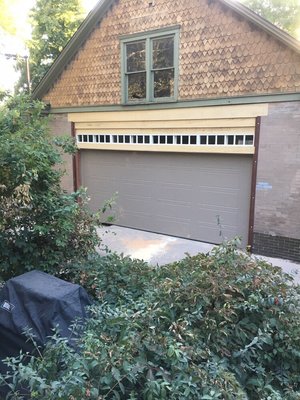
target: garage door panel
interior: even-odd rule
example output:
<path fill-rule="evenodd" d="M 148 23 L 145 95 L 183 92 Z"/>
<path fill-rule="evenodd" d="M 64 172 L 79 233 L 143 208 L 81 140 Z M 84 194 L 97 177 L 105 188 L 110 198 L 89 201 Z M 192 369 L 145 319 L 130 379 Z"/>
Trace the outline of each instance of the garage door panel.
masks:
<path fill-rule="evenodd" d="M 167 216 L 170 217 L 175 218 L 179 215 L 190 215 L 191 206 L 187 203 L 174 203 L 167 201 L 157 201 L 155 206 L 157 211 L 158 215 L 164 216 L 166 212 L 166 208 L 168 209 L 168 213 Z"/>
<path fill-rule="evenodd" d="M 118 191 L 116 210 L 116 224 L 129 227 L 216 243 L 222 242 L 222 238 L 219 234 L 220 228 L 217 222 L 217 215 L 219 215 L 224 235 L 229 238 L 239 235 L 243 236 L 246 245 L 247 239 L 250 199 L 251 172 L 252 160 L 251 156 L 243 155 L 164 153 L 84 150 L 81 154 L 81 165 L 82 185 L 88 187 L 88 192 L 91 198 L 91 208 L 96 209 Z"/>
<path fill-rule="evenodd" d="M 116 187 L 120 193 L 129 193 L 133 195 L 141 196 L 149 196 L 149 192 L 148 188 L 152 186 L 153 186 L 154 182 L 152 181 L 144 181 L 146 182 L 138 181 L 137 182 L 131 181 L 121 181 L 119 180 Z"/>
<path fill-rule="evenodd" d="M 240 209 L 240 203 L 239 199 L 235 196 L 231 196 L 227 193 L 225 194 L 220 192 L 219 196 L 209 198 L 209 194 L 202 195 L 204 196 L 201 198 L 201 202 L 196 204 L 200 207 L 208 207 L 212 206 L 218 216 L 223 210 L 232 210 L 236 212 Z"/>
<path fill-rule="evenodd" d="M 127 210 L 130 209 L 134 210 L 133 212 L 137 213 L 142 212 L 146 210 L 150 210 L 150 215 L 152 219 L 156 218 L 160 219 L 165 217 L 165 211 L 168 207 L 168 217 L 176 217 L 181 214 L 190 214 L 191 204 L 190 202 L 183 202 L 185 201 L 178 202 L 170 200 L 162 199 L 155 199 L 147 197 L 141 197 L 137 198 L 126 196 L 122 203 L 122 207 Z M 155 208 L 155 216 L 153 213 L 153 208 Z"/>
<path fill-rule="evenodd" d="M 229 210 L 224 208 L 219 210 L 218 214 L 215 209 L 210 209 L 204 206 L 200 208 L 200 207 L 196 210 L 194 210 L 194 216 L 195 220 L 199 223 L 209 223 L 213 226 L 218 227 L 218 221 L 223 225 L 231 226 L 237 228 L 239 223 L 239 220 L 237 210 L 232 210 L 234 209 Z"/>
<path fill-rule="evenodd" d="M 174 186 L 171 187 L 167 185 L 159 185 L 159 200 L 162 201 L 170 201 L 176 203 L 182 203 L 186 204 L 188 200 L 188 199 L 193 197 L 193 191 L 192 187 L 188 187 L 188 188 L 184 185 L 179 185 L 177 188 Z"/>
<path fill-rule="evenodd" d="M 152 220 L 152 231 L 175 236 L 178 235 L 179 230 L 182 237 L 190 237 L 190 227 L 191 221 L 176 217 L 167 217 L 163 215 L 157 215 L 154 219 L 152 214 L 145 213 L 131 212 L 124 212 L 123 216 L 125 220 L 130 219 L 130 220 L 134 218 L 135 222 L 138 226 L 145 226 L 146 223 L 147 225 L 150 217 Z M 129 226 L 134 228 L 137 226 Z"/>
<path fill-rule="evenodd" d="M 200 234 L 198 227 L 200 223 L 202 228 L 205 232 L 207 238 L 207 242 L 214 243 L 220 243 L 225 239 L 223 238 L 229 239 L 234 237 L 237 236 L 235 227 L 228 225 L 223 224 L 221 228 L 217 225 L 209 223 L 206 223 L 202 221 L 198 221 L 198 224 L 196 224 L 192 227 L 191 232 L 191 238 Z"/>
<path fill-rule="evenodd" d="M 238 187 L 238 177 L 233 170 L 232 175 L 225 173 L 227 174 L 225 174 L 221 172 L 220 173 L 216 172 L 215 173 L 207 172 L 203 174 L 198 174 L 197 179 L 200 184 L 201 182 L 201 187 L 221 188 L 230 189 L 237 189 Z"/>

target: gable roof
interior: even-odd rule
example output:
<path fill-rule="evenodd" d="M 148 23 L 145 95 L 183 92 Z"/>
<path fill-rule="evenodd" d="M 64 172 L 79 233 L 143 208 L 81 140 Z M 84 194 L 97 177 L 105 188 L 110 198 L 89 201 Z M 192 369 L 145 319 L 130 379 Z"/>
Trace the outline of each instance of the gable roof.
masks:
<path fill-rule="evenodd" d="M 67 44 L 61 53 L 54 62 L 48 71 L 32 93 L 32 97 L 41 99 L 48 91 L 51 86 L 60 75 L 74 57 L 79 49 L 86 41 L 94 29 L 101 21 L 110 7 L 114 4 L 116 0 L 100 0 L 94 8 L 88 15 L 79 28 Z M 300 43 L 294 38 L 287 33 L 257 14 L 242 4 L 233 0 L 217 0 L 222 4 L 228 7 L 242 16 L 252 23 L 259 27 L 282 43 L 300 54 Z"/>

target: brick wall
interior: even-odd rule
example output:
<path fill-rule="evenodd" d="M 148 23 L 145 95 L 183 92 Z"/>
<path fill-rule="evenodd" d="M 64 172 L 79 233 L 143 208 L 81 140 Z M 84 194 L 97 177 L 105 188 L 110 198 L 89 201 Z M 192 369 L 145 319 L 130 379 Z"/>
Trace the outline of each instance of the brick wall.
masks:
<path fill-rule="evenodd" d="M 293 261 L 300 262 L 300 240 L 298 239 L 288 238 L 280 236 L 276 236 L 268 235 L 260 233 L 254 233 L 253 253 L 278 258 L 288 259 Z"/>
<path fill-rule="evenodd" d="M 262 118 L 259 151 L 254 232 L 254 252 L 267 255 L 271 255 L 300 261 L 300 252 L 299 248 L 300 240 L 300 102 L 269 104 L 269 115 Z"/>

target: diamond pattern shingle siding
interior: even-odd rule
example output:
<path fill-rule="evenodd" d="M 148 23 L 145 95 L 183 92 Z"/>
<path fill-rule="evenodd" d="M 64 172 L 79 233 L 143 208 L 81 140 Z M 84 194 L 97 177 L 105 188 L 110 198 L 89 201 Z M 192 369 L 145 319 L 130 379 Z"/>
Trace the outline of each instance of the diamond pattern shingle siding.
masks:
<path fill-rule="evenodd" d="M 121 103 L 120 50 L 119 37 L 125 34 L 151 30 L 167 26 L 180 25 L 179 78 L 179 100 L 236 96 L 250 94 L 261 94 L 300 91 L 300 55 L 282 44 L 216 0 L 156 0 L 151 8 L 148 0 L 118 0 L 114 5 L 77 54 L 75 58 L 67 67 L 44 99 L 54 107 L 119 104 Z"/>

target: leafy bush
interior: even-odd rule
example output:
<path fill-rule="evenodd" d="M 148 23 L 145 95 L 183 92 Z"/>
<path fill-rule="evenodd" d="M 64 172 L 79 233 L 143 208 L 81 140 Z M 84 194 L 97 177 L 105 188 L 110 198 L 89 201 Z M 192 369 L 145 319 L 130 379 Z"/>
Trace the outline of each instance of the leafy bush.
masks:
<path fill-rule="evenodd" d="M 104 302 L 112 305 L 119 304 L 126 304 L 136 300 L 143 295 L 149 286 L 149 283 L 153 277 L 153 268 L 144 261 L 127 257 L 120 256 L 115 253 L 110 253 L 106 256 L 102 257 L 98 254 L 92 253 L 86 259 L 72 264 L 65 269 L 61 268 L 59 277 L 72 282 L 82 285 L 93 298 L 99 302 Z"/>
<path fill-rule="evenodd" d="M 235 250 L 235 242 L 215 248 L 212 255 L 200 255 L 158 268 L 152 268 L 144 262 L 109 254 L 105 257 L 94 257 L 64 272 L 71 279 L 80 281 L 96 298 L 83 334 L 78 341 L 81 353 L 75 354 L 57 334 L 41 354 L 31 358 L 25 368 L 23 355 L 11 361 L 14 367 L 13 374 L 15 389 L 22 384 L 30 387 L 32 398 L 49 400 L 106 399 L 210 399 L 291 400 L 300 398 L 300 318 L 299 309 L 300 289 L 292 285 L 290 279 L 279 270 L 262 261 L 255 261 Z M 11 399 L 23 398 L 17 391 L 11 390 Z M 74 273 L 81 270 L 81 274 Z"/>
<path fill-rule="evenodd" d="M 99 239 L 96 232 L 96 227 L 99 223 L 98 216 L 90 213 L 87 207 L 87 197 L 83 191 L 71 194 L 64 193 L 60 187 L 60 181 L 63 171 L 57 167 L 61 162 L 61 153 L 65 151 L 74 151 L 74 145 L 68 140 L 59 140 L 59 147 L 54 145 L 54 139 L 48 133 L 48 118 L 43 115 L 43 106 L 41 102 L 32 101 L 24 95 L 10 98 L 0 108 L 0 274 L 4 279 L 34 268 L 44 269 L 53 273 L 61 263 L 73 260 L 84 256 L 93 250 Z"/>

